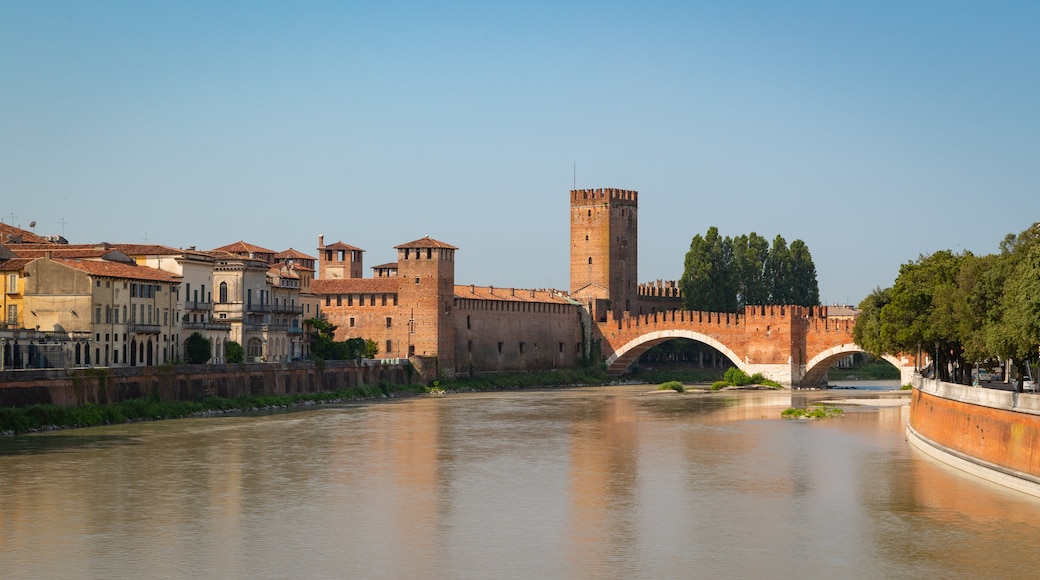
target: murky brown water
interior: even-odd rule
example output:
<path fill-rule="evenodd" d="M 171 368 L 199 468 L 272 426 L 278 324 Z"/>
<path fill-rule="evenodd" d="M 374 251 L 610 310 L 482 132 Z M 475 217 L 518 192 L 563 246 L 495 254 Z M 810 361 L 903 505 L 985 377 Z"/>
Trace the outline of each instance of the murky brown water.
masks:
<path fill-rule="evenodd" d="M 960 474 L 908 448 L 904 435 L 906 408 L 852 408 L 843 418 L 814 422 L 781 421 L 779 411 L 791 405 L 790 393 L 646 394 L 648 387 L 603 387 L 575 390 L 458 395 L 247 417 L 201 418 L 70 431 L 0 441 L 0 576 L 7 578 L 687 578 L 695 577 L 872 578 L 1033 578 L 1040 572 L 1040 501 Z"/>

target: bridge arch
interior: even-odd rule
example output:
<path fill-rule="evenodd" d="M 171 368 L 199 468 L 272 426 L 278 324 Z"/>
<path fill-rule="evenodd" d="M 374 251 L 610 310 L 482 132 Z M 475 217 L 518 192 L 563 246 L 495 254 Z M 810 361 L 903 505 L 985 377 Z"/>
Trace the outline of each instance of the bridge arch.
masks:
<path fill-rule="evenodd" d="M 639 336 L 616 349 L 606 360 L 608 374 L 615 375 L 623 374 L 642 354 L 651 348 L 667 341 L 678 338 L 690 339 L 708 345 L 717 350 L 730 360 L 734 365 L 746 372 L 743 361 L 727 346 L 708 335 L 694 331 L 682 329 L 671 329 L 669 330 L 653 331 Z"/>
<path fill-rule="evenodd" d="M 810 387 L 816 386 L 822 383 L 832 365 L 837 361 L 851 354 L 867 352 L 856 343 L 846 343 L 829 348 L 819 353 L 806 363 L 805 372 L 800 382 L 801 386 Z M 903 361 L 893 355 L 885 355 L 881 357 L 901 372 L 901 376 L 907 372 Z"/>

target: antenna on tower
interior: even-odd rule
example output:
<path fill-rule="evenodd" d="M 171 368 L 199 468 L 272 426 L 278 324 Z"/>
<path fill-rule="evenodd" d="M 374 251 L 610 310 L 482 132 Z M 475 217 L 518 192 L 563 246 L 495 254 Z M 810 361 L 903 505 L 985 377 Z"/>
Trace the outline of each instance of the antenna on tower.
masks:
<path fill-rule="evenodd" d="M 574 161 L 573 164 L 573 184 L 572 189 L 576 190 L 576 161 Z"/>

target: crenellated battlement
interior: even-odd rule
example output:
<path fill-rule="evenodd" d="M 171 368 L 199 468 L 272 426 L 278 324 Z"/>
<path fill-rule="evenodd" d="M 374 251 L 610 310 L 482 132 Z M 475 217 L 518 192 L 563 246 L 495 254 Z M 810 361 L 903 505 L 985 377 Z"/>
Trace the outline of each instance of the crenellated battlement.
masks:
<path fill-rule="evenodd" d="M 678 281 L 672 280 L 661 280 L 659 279 L 653 282 L 639 284 L 637 288 L 637 294 L 642 298 L 656 298 L 660 297 L 671 298 L 681 298 L 681 294 Z"/>
<path fill-rule="evenodd" d="M 597 205 L 605 203 L 610 203 L 616 205 L 637 206 L 638 192 L 634 190 L 627 190 L 615 188 L 599 188 L 595 189 L 583 189 L 571 190 L 571 206 Z"/>
<path fill-rule="evenodd" d="M 669 310 L 637 315 L 626 312 L 619 318 L 615 317 L 612 311 L 608 311 L 606 321 L 600 324 L 610 327 L 615 327 L 620 330 L 651 327 L 662 325 L 672 328 L 679 326 L 733 326 L 741 324 L 742 315 L 735 313 L 725 313 L 705 311 Z"/>

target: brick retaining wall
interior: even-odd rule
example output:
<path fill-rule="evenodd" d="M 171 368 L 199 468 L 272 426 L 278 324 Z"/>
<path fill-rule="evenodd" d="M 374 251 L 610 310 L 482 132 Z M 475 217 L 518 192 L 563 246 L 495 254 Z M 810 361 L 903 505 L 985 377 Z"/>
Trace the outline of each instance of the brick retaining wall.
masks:
<path fill-rule="evenodd" d="M 80 406 L 90 403 L 104 404 L 148 396 L 155 391 L 161 400 L 195 400 L 210 396 L 233 398 L 243 395 L 285 395 L 339 390 L 365 384 L 374 385 L 383 381 L 393 384 L 406 384 L 413 379 L 418 380 L 417 373 L 409 373 L 404 364 L 358 364 L 352 361 L 326 361 L 324 372 L 319 372 L 314 363 L 307 361 L 289 363 L 201 365 L 184 365 L 153 367 L 59 369 L 28 371 L 9 371 L 0 373 L 0 406 L 20 407 L 35 404 L 55 404 L 65 406 Z"/>

